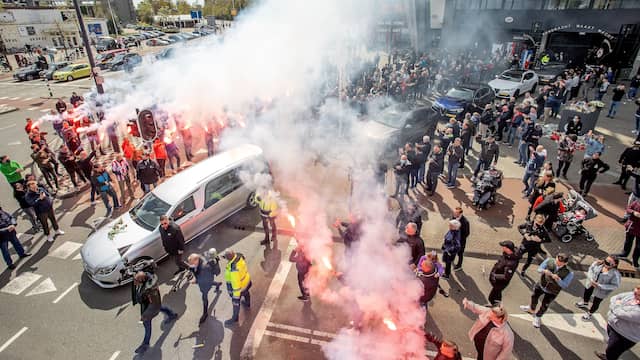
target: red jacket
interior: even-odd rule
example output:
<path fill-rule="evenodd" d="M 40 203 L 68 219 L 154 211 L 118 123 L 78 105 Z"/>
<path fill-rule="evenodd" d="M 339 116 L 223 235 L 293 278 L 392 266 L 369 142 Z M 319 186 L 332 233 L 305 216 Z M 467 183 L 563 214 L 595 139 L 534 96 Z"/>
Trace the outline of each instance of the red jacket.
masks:
<path fill-rule="evenodd" d="M 122 148 L 124 157 L 128 160 L 132 160 L 134 151 L 134 147 L 133 146 L 129 140 L 125 138 L 122 144 Z"/>
<path fill-rule="evenodd" d="M 166 159 L 168 158 L 165 145 L 161 140 L 158 140 L 153 143 L 153 149 L 155 156 L 156 159 Z"/>
<path fill-rule="evenodd" d="M 635 236 L 640 236 L 640 217 L 633 216 L 633 212 L 640 212 L 640 202 L 634 200 L 626 211 L 630 216 L 624 226 L 626 231 Z"/>

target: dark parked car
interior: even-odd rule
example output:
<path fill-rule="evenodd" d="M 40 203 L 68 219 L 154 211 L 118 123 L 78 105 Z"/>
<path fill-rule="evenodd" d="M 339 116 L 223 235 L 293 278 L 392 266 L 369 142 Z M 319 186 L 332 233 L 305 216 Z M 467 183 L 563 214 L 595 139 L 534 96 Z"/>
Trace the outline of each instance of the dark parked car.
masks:
<path fill-rule="evenodd" d="M 407 143 L 411 143 L 420 142 L 425 134 L 433 137 L 439 118 L 439 114 L 431 108 L 427 107 L 418 108 L 413 110 L 407 111 L 397 107 L 390 107 L 377 114 L 373 115 L 366 121 L 361 124 L 362 128 L 358 130 L 369 138 L 372 144 L 377 147 L 377 151 L 381 153 L 382 158 L 387 158 L 392 157 L 390 161 L 397 160 L 397 149 Z"/>
<path fill-rule="evenodd" d="M 42 69 L 37 66 L 38 65 L 33 64 L 19 70 L 13 75 L 14 79 L 18 81 L 24 81 L 38 79 L 40 76 L 40 72 Z"/>
<path fill-rule="evenodd" d="M 466 112 L 471 112 L 476 111 L 481 112 L 485 105 L 492 102 L 495 98 L 495 93 L 488 85 L 480 84 L 465 84 L 452 87 L 444 96 L 437 99 L 432 108 L 437 112 L 444 116 L 451 117 L 462 118 Z"/>
<path fill-rule="evenodd" d="M 567 67 L 567 64 L 559 62 L 550 62 L 545 65 L 538 68 L 534 69 L 538 75 L 540 84 L 549 84 L 554 82 L 557 78 L 559 76 L 563 74 Z"/>
<path fill-rule="evenodd" d="M 71 62 L 60 62 L 56 63 L 53 63 L 49 64 L 49 68 L 40 72 L 40 77 L 45 78 L 48 80 L 53 80 L 53 74 L 54 72 L 63 68 L 71 64 Z"/>
<path fill-rule="evenodd" d="M 130 70 L 137 65 L 141 63 L 143 59 L 139 54 L 135 53 L 128 53 L 124 54 L 119 54 L 112 60 L 108 64 L 111 71 Z"/>

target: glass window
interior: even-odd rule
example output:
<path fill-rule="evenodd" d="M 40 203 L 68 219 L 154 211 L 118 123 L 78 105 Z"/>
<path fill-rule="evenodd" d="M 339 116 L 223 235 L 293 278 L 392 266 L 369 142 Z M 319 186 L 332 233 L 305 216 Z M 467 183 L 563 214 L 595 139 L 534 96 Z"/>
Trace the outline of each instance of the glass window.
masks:
<path fill-rule="evenodd" d="M 621 6 L 619 7 L 624 8 L 640 8 L 640 1 L 636 0 L 623 0 Z"/>
<path fill-rule="evenodd" d="M 503 4 L 503 0 L 484 0 L 483 3 L 483 8 L 488 9 L 502 9 Z"/>
<path fill-rule="evenodd" d="M 550 10 L 565 9 L 567 0 L 547 0 L 545 5 L 545 9 Z"/>
<path fill-rule="evenodd" d="M 512 0 L 512 4 L 511 9 L 519 9 L 517 10 L 526 9 L 541 9 L 542 7 L 542 0 Z M 505 6 L 505 8 L 509 8 L 507 6 L 510 1 L 506 1 Z"/>
<path fill-rule="evenodd" d="M 205 192 L 205 203 L 204 207 L 207 208 L 214 204 L 237 189 L 242 186 L 242 182 L 236 173 L 236 170 L 233 170 L 211 181 L 206 185 Z"/>
<path fill-rule="evenodd" d="M 189 196 L 188 198 L 184 200 L 181 204 L 177 206 L 172 215 L 173 220 L 177 220 L 183 217 L 187 214 L 195 210 L 195 202 L 193 196 Z"/>
<path fill-rule="evenodd" d="M 568 0 L 566 8 L 569 9 L 588 9 L 590 5 L 591 0 Z"/>
<path fill-rule="evenodd" d="M 129 211 L 130 216 L 137 224 L 150 230 L 155 229 L 159 223 L 159 217 L 162 215 L 166 215 L 170 207 L 170 205 L 157 197 L 152 193 L 148 193 L 134 208 Z"/>

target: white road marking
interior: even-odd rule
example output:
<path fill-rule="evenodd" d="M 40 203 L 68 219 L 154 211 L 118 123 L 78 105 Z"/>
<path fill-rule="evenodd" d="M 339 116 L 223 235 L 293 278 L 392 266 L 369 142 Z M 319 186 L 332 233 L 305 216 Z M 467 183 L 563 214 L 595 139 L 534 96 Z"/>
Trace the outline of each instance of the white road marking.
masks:
<path fill-rule="evenodd" d="M 0 131 L 8 129 L 16 126 L 16 124 L 14 123 L 7 126 L 3 127 L 0 128 Z"/>
<path fill-rule="evenodd" d="M 119 356 L 120 352 L 121 351 L 116 351 L 116 353 L 115 351 L 109 359 L 110 360 L 114 360 Z"/>
<path fill-rule="evenodd" d="M 47 278 L 30 291 L 24 296 L 30 296 L 43 294 L 45 293 L 57 291 L 57 290 L 51 278 Z"/>
<path fill-rule="evenodd" d="M 13 101 L 20 99 L 20 97 L 14 97 L 12 98 L 9 99 Z"/>
<path fill-rule="evenodd" d="M 0 97 L 0 99 L 4 100 L 10 98 L 7 96 L 3 96 L 5 97 Z"/>
<path fill-rule="evenodd" d="M 13 336 L 3 344 L 0 348 L 0 353 L 2 352 L 9 346 L 19 337 L 25 332 L 29 329 L 26 327 L 24 327 L 20 330 Z"/>
<path fill-rule="evenodd" d="M 49 109 L 40 109 L 39 111 L 43 113 L 49 112 L 51 110 Z"/>
<path fill-rule="evenodd" d="M 80 260 L 81 258 L 81 254 L 79 253 L 75 256 L 74 256 L 72 260 Z"/>
<path fill-rule="evenodd" d="M 55 304 L 59 302 L 62 298 L 75 288 L 78 284 L 79 283 L 75 282 L 57 298 L 53 301 L 53 304 Z"/>
<path fill-rule="evenodd" d="M 4 286 L 0 291 L 1 292 L 15 295 L 19 295 L 21 293 L 42 277 L 42 275 L 37 274 L 29 272 L 24 272 L 19 275 Z"/>
<path fill-rule="evenodd" d="M 269 327 L 273 327 L 285 330 L 294 331 L 319 336 L 331 338 L 335 338 L 336 334 L 321 331 L 317 330 L 303 328 L 295 326 L 270 322 L 268 324 Z"/>
<path fill-rule="evenodd" d="M 22 141 L 13 141 L 15 142 L 10 142 L 6 145 L 12 146 L 15 146 L 23 144 L 20 142 Z"/>
<path fill-rule="evenodd" d="M 39 108 L 37 107 L 33 107 L 26 109 L 29 111 L 33 111 Z"/>
<path fill-rule="evenodd" d="M 542 318 L 542 326 L 554 328 L 577 335 L 601 341 L 604 341 L 607 323 L 603 316 L 597 313 L 593 315 L 591 321 L 585 321 L 581 318 L 584 313 L 564 313 L 560 314 L 545 314 Z M 532 321 L 532 316 L 529 314 L 512 314 L 509 316 L 527 321 Z"/>
<path fill-rule="evenodd" d="M 23 100 L 28 101 L 29 101 L 35 98 L 31 97 L 30 97 Z"/>
<path fill-rule="evenodd" d="M 287 251 L 282 253 L 282 258 L 278 268 L 272 280 L 262 305 L 252 325 L 241 352 L 241 358 L 254 358 L 257 350 L 263 337 L 276 305 L 279 296 L 281 292 L 289 272 L 292 266 L 292 262 L 288 261 L 289 255 L 296 245 L 296 240 L 292 237 L 288 246 Z"/>
<path fill-rule="evenodd" d="M 79 249 L 82 245 L 82 244 L 70 241 L 67 241 L 61 245 L 53 251 L 47 255 L 53 257 L 54 257 L 62 259 L 67 259 L 73 253 Z"/>

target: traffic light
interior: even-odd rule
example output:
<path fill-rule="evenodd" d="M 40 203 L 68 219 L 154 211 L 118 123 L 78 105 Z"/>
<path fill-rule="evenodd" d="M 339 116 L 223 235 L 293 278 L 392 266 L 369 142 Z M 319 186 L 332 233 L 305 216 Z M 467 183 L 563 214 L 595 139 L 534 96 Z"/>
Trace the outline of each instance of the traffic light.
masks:
<path fill-rule="evenodd" d="M 128 134 L 129 134 L 136 137 L 140 137 L 140 133 L 138 127 L 138 125 L 135 119 L 130 119 L 127 125 L 127 130 Z"/>
<path fill-rule="evenodd" d="M 156 138 L 158 134 L 158 130 L 152 113 L 150 110 L 142 110 L 138 115 L 138 128 L 140 133 L 143 140 L 148 141 L 152 141 Z"/>

